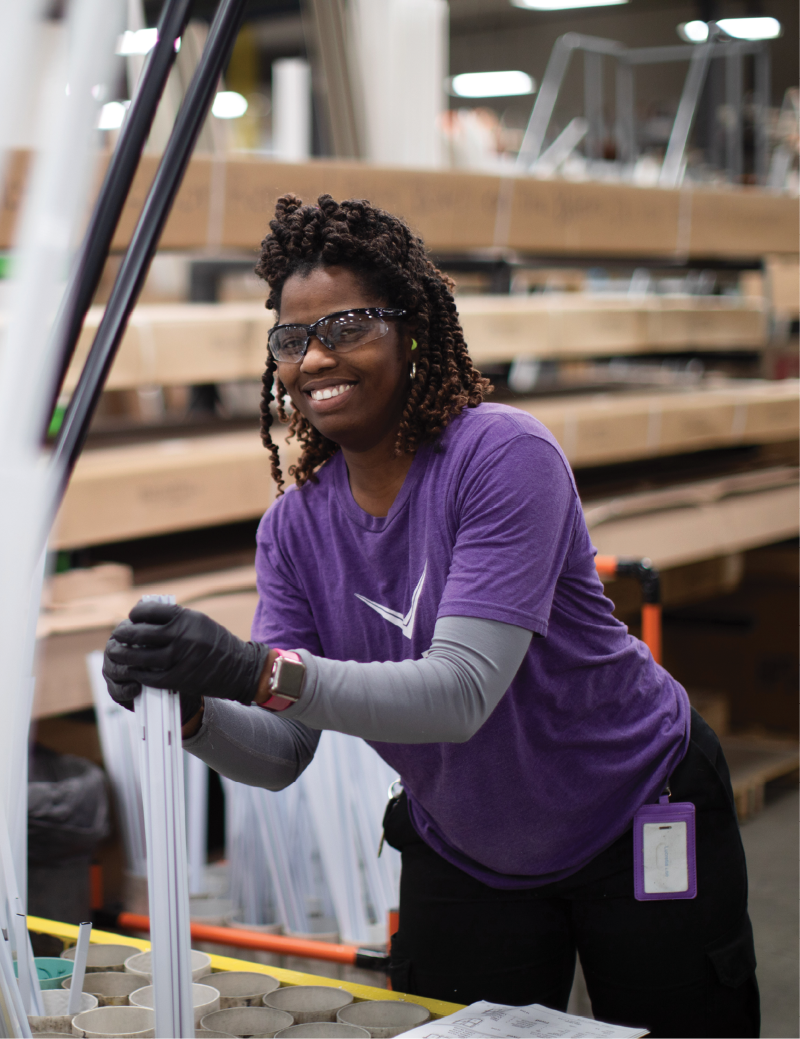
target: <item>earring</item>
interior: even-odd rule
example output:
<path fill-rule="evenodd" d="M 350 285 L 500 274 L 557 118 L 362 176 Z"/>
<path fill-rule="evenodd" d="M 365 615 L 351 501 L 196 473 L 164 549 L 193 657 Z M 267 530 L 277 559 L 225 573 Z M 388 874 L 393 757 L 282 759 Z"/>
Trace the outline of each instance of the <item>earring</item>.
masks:
<path fill-rule="evenodd" d="M 416 363 L 412 363 L 410 372 L 411 380 L 413 381 L 416 375 Z"/>
<path fill-rule="evenodd" d="M 412 351 L 417 349 L 418 344 L 416 340 L 412 338 L 411 343 L 411 347 Z"/>

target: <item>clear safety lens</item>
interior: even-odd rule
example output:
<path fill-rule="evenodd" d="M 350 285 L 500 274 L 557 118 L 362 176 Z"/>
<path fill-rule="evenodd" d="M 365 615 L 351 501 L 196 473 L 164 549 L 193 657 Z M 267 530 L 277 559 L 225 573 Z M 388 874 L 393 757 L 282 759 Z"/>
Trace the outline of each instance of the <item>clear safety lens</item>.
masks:
<path fill-rule="evenodd" d="M 385 336 L 390 328 L 388 322 L 378 314 L 369 315 L 362 312 L 348 312 L 323 320 L 314 326 L 288 325 L 274 329 L 269 336 L 269 348 L 275 360 L 285 363 L 299 363 L 306 353 L 310 334 L 315 336 L 329 349 L 344 353 Z"/>
<path fill-rule="evenodd" d="M 363 314 L 345 314 L 332 319 L 323 333 L 327 344 L 337 350 L 342 351 L 373 341 L 386 335 L 389 327 L 387 322 L 380 316 L 370 316 Z"/>

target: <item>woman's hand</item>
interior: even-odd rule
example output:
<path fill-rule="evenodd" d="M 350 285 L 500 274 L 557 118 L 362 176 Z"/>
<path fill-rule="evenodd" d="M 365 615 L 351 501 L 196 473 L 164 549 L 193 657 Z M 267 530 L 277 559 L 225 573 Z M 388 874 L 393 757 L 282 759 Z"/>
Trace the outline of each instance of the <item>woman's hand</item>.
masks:
<path fill-rule="evenodd" d="M 133 608 L 128 619 L 116 627 L 106 646 L 103 671 L 110 694 L 115 701 L 132 710 L 132 700 L 141 692 L 142 685 L 176 691 L 181 694 L 182 722 L 186 724 L 198 714 L 203 696 L 229 699 L 248 705 L 256 698 L 270 648 L 263 644 L 243 641 L 204 614 L 178 606 L 154 602 L 140 602 Z"/>

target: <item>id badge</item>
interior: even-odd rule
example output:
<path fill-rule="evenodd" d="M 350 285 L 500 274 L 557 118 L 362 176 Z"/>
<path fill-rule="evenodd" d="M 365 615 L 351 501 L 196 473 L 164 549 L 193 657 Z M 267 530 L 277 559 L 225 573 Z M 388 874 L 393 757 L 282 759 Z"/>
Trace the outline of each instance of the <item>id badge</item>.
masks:
<path fill-rule="evenodd" d="M 636 900 L 693 899 L 697 894 L 695 831 L 695 806 L 690 803 L 669 803 L 668 796 L 663 795 L 657 804 L 644 805 L 634 816 L 633 828 L 634 850 L 634 892 Z"/>

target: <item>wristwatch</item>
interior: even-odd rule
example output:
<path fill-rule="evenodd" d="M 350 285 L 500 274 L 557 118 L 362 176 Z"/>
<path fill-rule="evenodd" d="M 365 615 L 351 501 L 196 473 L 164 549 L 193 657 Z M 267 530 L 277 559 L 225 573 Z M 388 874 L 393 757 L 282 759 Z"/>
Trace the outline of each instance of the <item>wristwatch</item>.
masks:
<path fill-rule="evenodd" d="M 301 693 L 306 670 L 305 666 L 297 653 L 278 649 L 269 679 L 268 688 L 272 695 L 258 706 L 274 711 L 283 711 L 299 700 Z"/>

